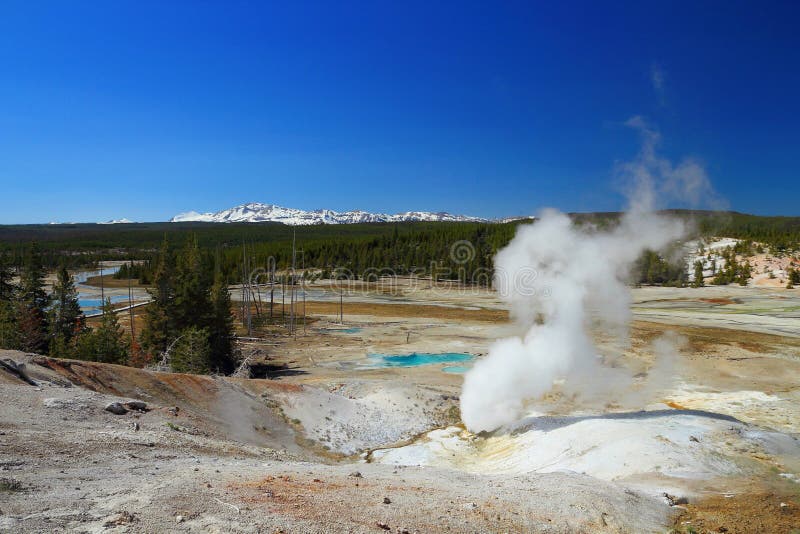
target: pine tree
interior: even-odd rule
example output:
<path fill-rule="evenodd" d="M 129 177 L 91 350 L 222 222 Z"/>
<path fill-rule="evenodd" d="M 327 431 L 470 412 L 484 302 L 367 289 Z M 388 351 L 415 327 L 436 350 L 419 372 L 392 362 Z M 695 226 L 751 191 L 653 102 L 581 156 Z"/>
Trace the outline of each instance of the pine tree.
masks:
<path fill-rule="evenodd" d="M 17 321 L 17 316 L 15 303 L 9 300 L 2 300 L 0 303 L 0 349 L 20 349 L 20 344 L 19 331 Z"/>
<path fill-rule="evenodd" d="M 152 300 L 147 307 L 144 326 L 141 338 L 142 347 L 152 356 L 160 354 L 166 350 L 174 335 L 175 330 L 172 318 L 172 309 L 174 294 L 174 266 L 166 235 L 161 246 L 155 271 L 153 275 L 153 288 L 149 290 Z"/>
<path fill-rule="evenodd" d="M 747 286 L 748 281 L 751 277 L 751 268 L 749 262 L 745 261 L 740 265 L 738 273 L 738 282 L 740 286 Z"/>
<path fill-rule="evenodd" d="M 5 255 L 0 255 L 0 302 L 9 302 L 15 299 L 16 289 L 13 283 L 13 273 Z"/>
<path fill-rule="evenodd" d="M 215 269 L 214 283 L 211 289 L 211 316 L 209 330 L 209 340 L 211 351 L 210 365 L 213 370 L 227 374 L 233 371 L 235 366 L 234 349 L 234 320 L 231 311 L 231 304 L 230 295 L 222 272 L 218 252 Z"/>
<path fill-rule="evenodd" d="M 12 282 L 13 278 L 13 274 L 7 262 L 5 255 L 0 255 L 0 348 L 5 349 L 19 349 L 19 340 L 15 300 L 17 296 L 17 288 Z"/>
<path fill-rule="evenodd" d="M 51 339 L 50 344 L 50 354 L 54 356 L 60 356 L 73 340 L 85 327 L 85 318 L 80 308 L 77 291 L 72 277 L 63 264 L 57 274 L 57 279 L 53 289 L 53 304 L 49 313 L 49 323 Z"/>
<path fill-rule="evenodd" d="M 184 330 L 171 352 L 170 359 L 170 364 L 173 371 L 182 373 L 205 374 L 209 372 L 211 368 L 211 348 L 209 342 L 209 333 L 207 329 L 200 328 L 193 326 Z"/>
<path fill-rule="evenodd" d="M 786 288 L 789 289 L 793 289 L 796 285 L 800 285 L 800 270 L 790 267 L 787 272 L 787 279 L 788 277 Z"/>
<path fill-rule="evenodd" d="M 48 331 L 46 319 L 46 312 L 49 302 L 49 298 L 45 288 L 45 278 L 46 274 L 37 245 L 33 243 L 27 252 L 20 277 L 19 301 L 17 307 L 17 323 L 21 349 L 25 351 L 44 353 L 48 346 Z"/>
<path fill-rule="evenodd" d="M 97 361 L 112 363 L 123 364 L 126 362 L 128 353 L 128 345 L 122 329 L 118 322 L 116 314 L 109 298 L 104 305 L 101 323 L 95 332 L 98 339 L 99 356 Z"/>
<path fill-rule="evenodd" d="M 80 359 L 107 363 L 122 364 L 126 363 L 128 352 L 128 344 L 124 336 L 109 298 L 103 305 L 101 323 L 93 329 L 85 331 L 77 337 L 75 344 L 75 356 Z"/>
<path fill-rule="evenodd" d="M 196 236 L 192 235 L 187 241 L 186 245 L 179 255 L 176 264 L 174 310 L 174 320 L 178 329 L 182 330 L 191 326 L 196 326 L 200 328 L 206 327 L 209 321 L 209 288 L 203 272 L 201 258 Z"/>
<path fill-rule="evenodd" d="M 34 242 L 28 249 L 20 275 L 20 300 L 27 302 L 42 310 L 46 308 L 49 302 L 49 298 L 45 289 L 45 282 L 46 272 L 42 262 L 42 258 L 37 245 Z"/>
<path fill-rule="evenodd" d="M 700 261 L 696 261 L 694 264 L 694 279 L 691 286 L 696 288 L 704 286 L 703 271 L 703 263 Z"/>

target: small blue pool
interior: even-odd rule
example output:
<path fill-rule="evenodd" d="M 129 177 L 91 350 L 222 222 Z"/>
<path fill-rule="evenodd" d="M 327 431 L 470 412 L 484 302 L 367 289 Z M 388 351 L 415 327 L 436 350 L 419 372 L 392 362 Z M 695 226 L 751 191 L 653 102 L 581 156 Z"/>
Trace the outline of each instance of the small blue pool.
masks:
<path fill-rule="evenodd" d="M 455 374 L 461 374 L 465 373 L 472 368 L 468 366 L 446 366 L 441 369 L 443 372 Z"/>
<path fill-rule="evenodd" d="M 329 333 L 352 334 L 355 334 L 361 332 L 362 328 L 360 327 L 351 327 L 347 328 L 324 328 L 318 329 L 322 332 Z"/>
<path fill-rule="evenodd" d="M 473 360 L 475 356 L 471 354 L 461 353 L 410 353 L 412 354 L 398 355 L 368 354 L 369 361 L 368 368 L 407 367 L 413 367 L 426 365 L 450 363 L 469 362 Z M 464 371 L 450 370 L 449 372 L 462 372 Z M 453 369 L 462 366 L 452 366 Z"/>

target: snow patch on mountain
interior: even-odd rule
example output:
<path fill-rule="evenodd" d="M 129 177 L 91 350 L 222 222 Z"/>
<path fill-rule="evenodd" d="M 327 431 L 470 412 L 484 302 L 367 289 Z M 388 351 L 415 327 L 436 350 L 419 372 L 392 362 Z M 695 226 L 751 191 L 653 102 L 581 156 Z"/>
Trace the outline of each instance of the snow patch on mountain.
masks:
<path fill-rule="evenodd" d="M 103 222 L 99 222 L 96 224 L 132 224 L 136 222 L 125 218 L 121 218 L 123 219 L 115 219 Z"/>
<path fill-rule="evenodd" d="M 309 211 L 278 206 L 273 204 L 253 203 L 249 203 L 213 213 L 200 213 L 193 211 L 182 213 L 172 218 L 169 222 L 278 222 L 289 225 L 342 224 L 368 223 L 375 222 L 439 221 L 458 221 L 489 222 L 489 219 L 439 212 L 435 213 L 418 211 L 412 211 L 390 215 L 391 214 L 372 213 L 360 210 L 341 212 L 324 209 Z"/>

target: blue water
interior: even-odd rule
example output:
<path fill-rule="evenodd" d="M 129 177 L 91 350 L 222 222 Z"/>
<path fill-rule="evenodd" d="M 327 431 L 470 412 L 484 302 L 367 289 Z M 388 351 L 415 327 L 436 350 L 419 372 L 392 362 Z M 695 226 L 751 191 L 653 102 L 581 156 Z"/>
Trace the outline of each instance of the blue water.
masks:
<path fill-rule="evenodd" d="M 100 269 L 95 270 L 74 271 L 73 276 L 78 294 L 78 299 L 79 305 L 87 317 L 99 315 L 104 302 L 99 298 L 100 290 L 98 287 L 91 287 L 84 285 L 88 278 L 100 275 Z M 108 297 L 114 305 L 115 304 L 128 301 L 128 295 L 117 295 Z M 108 266 L 102 269 L 103 276 L 111 276 L 119 270 L 121 266 L 116 266 L 110 267 Z M 142 300 L 140 296 L 134 295 L 134 302 Z"/>
<path fill-rule="evenodd" d="M 103 302 L 100 298 L 78 298 L 79 305 L 85 314 L 85 316 L 90 317 L 100 314 Z M 127 304 L 128 299 L 127 295 L 117 295 L 106 297 L 114 304 L 121 302 L 126 302 Z"/>
<path fill-rule="evenodd" d="M 441 369 L 443 372 L 457 374 L 461 374 L 465 373 L 472 368 L 468 366 L 448 366 Z"/>
<path fill-rule="evenodd" d="M 474 359 L 474 355 L 463 353 L 413 353 L 405 355 L 394 355 L 372 354 L 368 355 L 370 362 L 370 368 L 403 367 L 413 367 L 425 365 L 460 362 L 468 362 Z"/>
<path fill-rule="evenodd" d="M 77 271 L 73 273 L 74 282 L 79 285 L 84 283 L 91 277 L 100 276 L 100 270 L 98 269 L 96 270 L 91 270 Z M 104 267 L 102 271 L 104 276 L 110 276 L 116 273 L 120 268 L 120 266 L 115 266 L 111 267 Z"/>
<path fill-rule="evenodd" d="M 319 330 L 326 333 L 336 333 L 349 334 L 353 334 L 361 332 L 362 328 L 360 327 L 352 327 L 348 328 L 323 328 Z"/>
<path fill-rule="evenodd" d="M 100 308 L 103 303 L 101 299 L 79 299 L 79 304 L 81 308 Z M 127 296 L 117 295 L 119 296 L 114 296 L 106 297 L 114 304 L 125 301 L 127 302 L 128 298 Z"/>

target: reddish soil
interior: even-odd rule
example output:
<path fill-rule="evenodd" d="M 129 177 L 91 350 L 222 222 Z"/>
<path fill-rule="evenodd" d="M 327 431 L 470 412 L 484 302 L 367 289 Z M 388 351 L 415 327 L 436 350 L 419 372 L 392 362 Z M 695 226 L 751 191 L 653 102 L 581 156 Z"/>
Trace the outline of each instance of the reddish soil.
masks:
<path fill-rule="evenodd" d="M 717 495 L 699 500 L 686 506 L 687 510 L 675 521 L 675 529 L 680 532 L 744 534 L 760 533 L 781 534 L 800 533 L 800 507 L 797 496 L 782 495 L 771 492 L 741 494 L 728 497 Z"/>
<path fill-rule="evenodd" d="M 732 304 L 736 304 L 736 301 L 728 298 L 700 298 L 699 300 L 703 302 L 715 304 L 721 304 L 725 305 Z"/>

